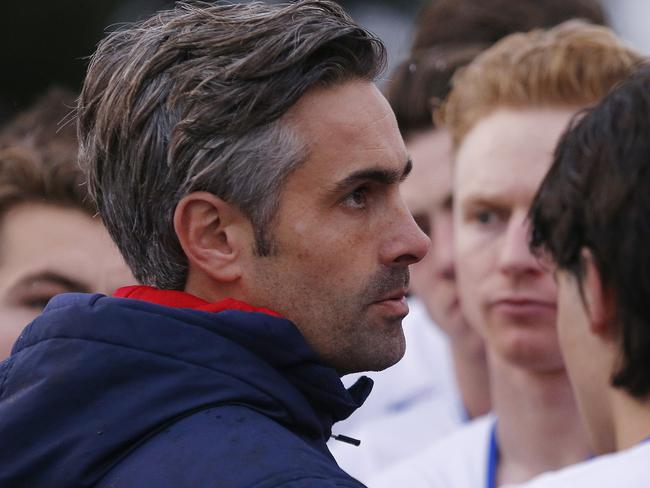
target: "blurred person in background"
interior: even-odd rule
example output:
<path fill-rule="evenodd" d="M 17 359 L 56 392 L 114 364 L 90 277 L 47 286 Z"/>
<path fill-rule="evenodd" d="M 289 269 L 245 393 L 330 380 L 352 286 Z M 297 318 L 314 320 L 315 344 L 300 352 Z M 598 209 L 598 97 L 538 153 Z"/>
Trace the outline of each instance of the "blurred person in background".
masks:
<path fill-rule="evenodd" d="M 647 304 L 650 296 L 650 259 L 648 255 L 650 200 L 650 66 L 646 64 L 626 82 L 618 87 L 597 106 L 581 114 L 562 138 L 555 154 L 554 163 L 537 193 L 530 212 L 533 252 L 541 256 L 554 270 L 558 289 L 558 332 L 561 349 L 593 451 L 599 457 L 555 473 L 544 475 L 524 486 L 532 488 L 568 488 L 588 486 L 643 488 L 650 486 L 648 463 L 650 451 L 650 309 Z"/>
<path fill-rule="evenodd" d="M 463 313 L 485 340 L 489 371 L 493 414 L 477 419 L 408 460 L 379 475 L 368 484 L 373 487 L 405 486 L 414 487 L 490 487 L 527 480 L 540 473 L 560 468 L 587 459 L 589 450 L 559 349 L 556 326 L 556 288 L 551 274 L 528 249 L 529 228 L 526 219 L 528 208 L 541 181 L 550 166 L 553 149 L 569 121 L 580 108 L 598 101 L 617 83 L 629 75 L 642 56 L 624 44 L 607 28 L 571 21 L 549 30 L 511 35 L 484 52 L 454 78 L 452 90 L 441 116 L 452 137 L 454 150 L 454 248 L 459 291 Z"/>
<path fill-rule="evenodd" d="M 515 32 L 525 32 L 537 28 L 550 28 L 569 19 L 582 19 L 595 24 L 604 25 L 606 20 L 599 0 L 436 0 L 418 15 L 412 48 L 413 52 L 435 46 L 465 44 L 485 44 L 490 45 Z"/>
<path fill-rule="evenodd" d="M 52 89 L 31 108 L 18 116 L 0 131 L 0 359 L 8 356 L 14 342 L 23 328 L 40 313 L 53 296 L 63 292 L 111 293 L 116 289 L 133 281 L 132 275 L 97 215 L 97 210 L 88 197 L 77 162 L 78 147 L 74 123 L 62 124 L 70 113 L 76 100 L 73 94 L 61 89 Z"/>
<path fill-rule="evenodd" d="M 361 479 L 367 479 L 379 470 L 408 456 L 467 421 L 489 412 L 491 402 L 488 372 L 482 338 L 467 322 L 460 310 L 453 259 L 452 199 L 452 143 L 449 131 L 434 122 L 432 112 L 447 96 L 451 87 L 450 80 L 457 69 L 466 65 L 478 54 L 503 36 L 535 27 L 549 27 L 566 20 L 577 17 L 599 24 L 605 22 L 598 2 L 587 0 L 490 0 L 441 0 L 424 9 L 417 22 L 413 51 L 390 75 L 385 91 L 414 164 L 413 175 L 401 186 L 404 197 L 416 221 L 433 242 L 425 259 L 411 267 L 411 310 L 404 323 L 407 345 L 406 354 L 400 363 L 384 372 L 372 374 L 375 383 L 372 395 L 359 413 L 334 427 L 363 441 L 359 448 L 330 441 L 331 449 L 341 466 Z M 344 378 L 349 385 L 357 378 Z"/>

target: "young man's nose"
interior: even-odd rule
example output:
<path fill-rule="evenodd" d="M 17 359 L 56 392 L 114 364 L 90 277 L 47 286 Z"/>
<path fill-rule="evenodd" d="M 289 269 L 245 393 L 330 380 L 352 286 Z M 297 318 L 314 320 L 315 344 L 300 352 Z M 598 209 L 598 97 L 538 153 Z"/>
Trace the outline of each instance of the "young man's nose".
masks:
<path fill-rule="evenodd" d="M 531 273 L 538 273 L 543 271 L 538 259 L 531 253 L 529 248 L 530 232 L 530 226 L 524 214 L 520 215 L 513 215 L 508 225 L 502 242 L 503 242 L 499 259 L 499 265 L 500 269 L 503 273 L 511 275 Z"/>

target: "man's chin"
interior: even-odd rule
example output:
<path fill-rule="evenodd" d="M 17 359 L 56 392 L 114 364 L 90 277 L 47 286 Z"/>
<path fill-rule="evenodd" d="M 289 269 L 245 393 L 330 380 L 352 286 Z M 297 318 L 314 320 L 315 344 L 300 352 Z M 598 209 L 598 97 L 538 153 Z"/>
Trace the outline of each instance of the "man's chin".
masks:
<path fill-rule="evenodd" d="M 369 371 L 381 371 L 394 365 L 401 360 L 405 353 L 406 344 L 403 332 L 400 326 L 396 335 L 385 338 L 380 344 L 375 341 L 367 341 L 362 345 L 358 346 L 355 352 L 351 352 L 338 370 L 344 374 Z M 371 342 L 375 344 L 375 347 L 370 347 Z"/>

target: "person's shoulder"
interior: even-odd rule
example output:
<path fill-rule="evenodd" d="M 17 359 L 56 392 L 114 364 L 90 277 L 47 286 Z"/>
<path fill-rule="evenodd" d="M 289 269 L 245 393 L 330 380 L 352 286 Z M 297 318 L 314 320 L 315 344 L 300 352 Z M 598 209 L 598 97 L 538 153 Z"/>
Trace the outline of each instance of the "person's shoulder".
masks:
<path fill-rule="evenodd" d="M 329 487 L 358 487 L 363 486 L 343 472 L 330 457 L 313 444 L 261 413 L 243 406 L 228 405 L 209 408 L 192 414 L 164 428 L 137 446 L 110 471 L 98 486 L 102 488 L 115 487 L 127 488 L 144 486 L 169 487 L 269 487 L 281 486 L 300 487 L 316 486 Z"/>
<path fill-rule="evenodd" d="M 646 488 L 650 485 L 650 471 L 647 466 L 650 455 L 650 443 L 646 442 L 635 447 L 616 453 L 600 456 L 584 462 L 553 472 L 541 475 L 526 483 L 519 485 L 510 485 L 510 488 L 570 488 L 586 486 L 605 487 Z"/>
<path fill-rule="evenodd" d="M 477 486 L 483 481 L 487 463 L 487 454 L 490 432 L 495 422 L 494 416 L 490 414 L 474 420 L 462 427 L 430 444 L 426 449 L 386 470 L 379 473 L 367 483 L 370 488 L 387 488 L 393 486 L 403 486 L 428 488 L 433 487 L 452 486 L 459 488 Z"/>
<path fill-rule="evenodd" d="M 380 470 L 384 469 L 420 452 L 434 441 L 459 428 L 462 423 L 460 415 L 456 413 L 445 399 L 438 398 L 421 402 L 404 412 L 384 415 L 363 424 L 357 429 L 349 433 L 350 436 L 361 440 L 361 446 L 357 447 L 339 442 L 330 442 L 329 447 L 336 460 L 345 471 L 363 481 L 368 479 Z"/>

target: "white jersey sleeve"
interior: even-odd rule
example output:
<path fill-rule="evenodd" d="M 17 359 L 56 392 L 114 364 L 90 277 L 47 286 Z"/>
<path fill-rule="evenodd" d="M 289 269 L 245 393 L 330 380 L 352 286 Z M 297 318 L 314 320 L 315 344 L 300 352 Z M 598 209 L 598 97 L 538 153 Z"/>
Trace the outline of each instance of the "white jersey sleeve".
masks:
<path fill-rule="evenodd" d="M 554 472 L 543 474 L 526 483 L 519 485 L 510 485 L 511 488 L 650 488 L 650 443 L 646 442 L 634 447 L 617 453 L 600 456 L 584 462 Z"/>
<path fill-rule="evenodd" d="M 473 421 L 449 435 L 441 438 L 423 451 L 412 457 L 408 458 L 388 469 L 380 472 L 369 480 L 367 484 L 369 488 L 391 488 L 398 487 L 421 488 L 483 488 L 486 484 L 490 435 L 496 420 L 491 414 Z"/>

